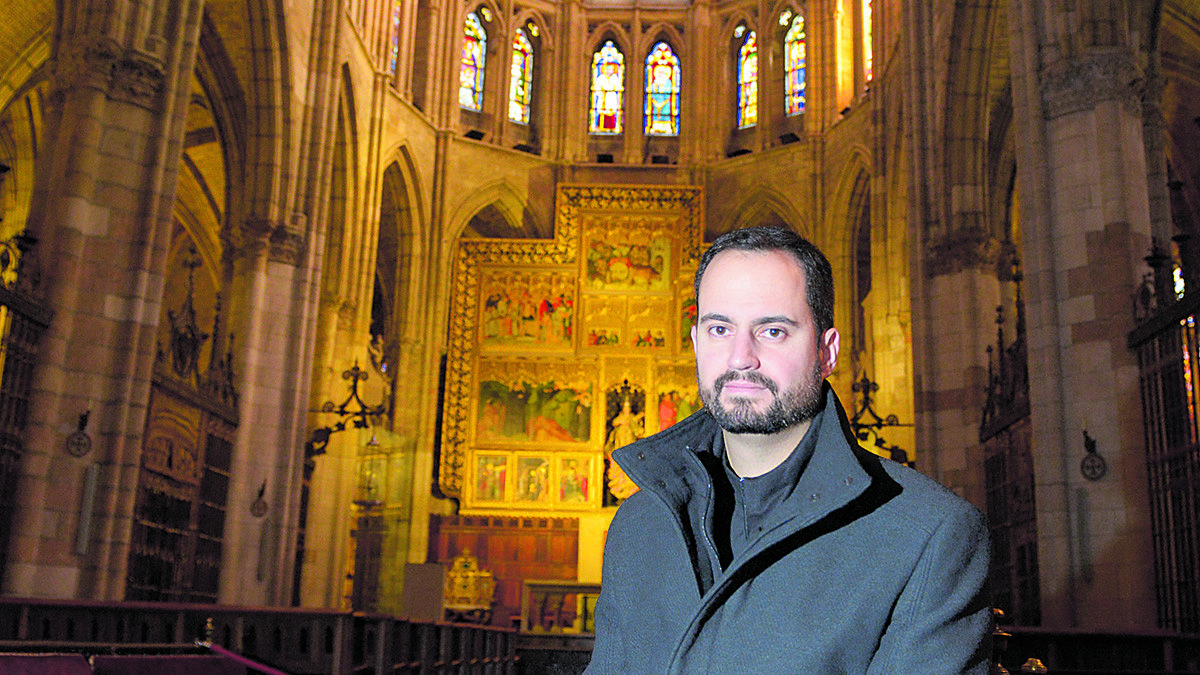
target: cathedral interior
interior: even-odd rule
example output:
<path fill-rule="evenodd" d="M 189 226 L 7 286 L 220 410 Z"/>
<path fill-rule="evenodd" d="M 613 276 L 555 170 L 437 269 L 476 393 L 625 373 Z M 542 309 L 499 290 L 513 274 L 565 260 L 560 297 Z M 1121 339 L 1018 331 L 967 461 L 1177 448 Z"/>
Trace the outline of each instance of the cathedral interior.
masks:
<path fill-rule="evenodd" d="M 670 426 L 700 407 L 689 334 L 696 307 L 690 280 L 707 241 L 736 227 L 783 224 L 817 243 L 833 262 L 843 354 L 830 381 L 869 448 L 928 474 L 987 512 L 993 536 L 992 599 L 1016 625 L 1103 631 L 1200 633 L 1200 334 L 1200 4 L 1187 0 L 165 0 L 103 2 L 13 0 L 0 9 L 0 360 L 0 569 L 4 596 L 88 601 L 206 603 L 412 614 L 429 570 L 467 560 L 495 580 L 485 621 L 512 627 L 528 580 L 599 584 L 608 522 L 636 487 L 608 457 L 613 449 Z"/>

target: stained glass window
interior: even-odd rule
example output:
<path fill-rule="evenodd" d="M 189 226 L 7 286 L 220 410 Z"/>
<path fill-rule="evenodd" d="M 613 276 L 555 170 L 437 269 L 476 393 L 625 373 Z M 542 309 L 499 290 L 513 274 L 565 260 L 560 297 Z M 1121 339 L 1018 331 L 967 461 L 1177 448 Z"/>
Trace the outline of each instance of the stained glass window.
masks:
<path fill-rule="evenodd" d="M 646 59 L 645 68 L 645 117 L 644 130 L 647 135 L 677 135 L 679 131 L 679 110 L 681 73 L 679 60 L 667 43 L 659 41 L 651 50 Z"/>
<path fill-rule="evenodd" d="M 401 11 L 403 0 L 396 0 L 394 7 L 392 21 L 392 35 L 390 57 L 390 71 L 393 75 L 397 72 L 399 48 Z"/>
<path fill-rule="evenodd" d="M 509 108 L 509 119 L 517 123 L 529 124 L 533 67 L 533 47 L 524 30 L 518 27 L 515 34 L 513 45 L 510 85 Z"/>
<path fill-rule="evenodd" d="M 865 82 L 870 82 L 872 78 L 873 64 L 872 23 L 872 0 L 862 0 L 863 14 L 864 56 L 864 78 Z"/>
<path fill-rule="evenodd" d="M 624 56 L 609 39 L 593 56 L 593 64 L 591 90 L 591 118 L 589 132 L 599 134 L 617 134 L 623 132 Z"/>
<path fill-rule="evenodd" d="M 754 126 L 757 121 L 757 50 L 756 35 L 755 31 L 749 31 L 738 53 L 737 68 L 738 94 L 738 128 L 744 128 Z"/>
<path fill-rule="evenodd" d="M 477 111 L 482 110 L 483 85 L 485 70 L 486 42 L 486 33 L 477 15 L 473 12 L 467 15 L 463 42 L 460 75 L 459 103 L 461 107 Z"/>
<path fill-rule="evenodd" d="M 806 100 L 806 35 L 803 15 L 796 15 L 785 37 L 785 88 L 786 110 L 787 115 L 796 115 L 804 112 Z"/>

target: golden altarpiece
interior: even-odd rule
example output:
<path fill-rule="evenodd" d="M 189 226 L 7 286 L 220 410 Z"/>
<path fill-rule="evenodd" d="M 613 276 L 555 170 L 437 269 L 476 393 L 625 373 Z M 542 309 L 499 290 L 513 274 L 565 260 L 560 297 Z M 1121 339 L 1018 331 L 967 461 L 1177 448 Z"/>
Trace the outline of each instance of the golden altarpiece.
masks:
<path fill-rule="evenodd" d="M 692 283 L 703 232 L 703 193 L 699 187 L 562 186 L 557 190 L 555 237 L 551 240 L 463 239 L 455 260 L 439 485 L 445 494 L 459 498 L 462 514 L 545 515 L 564 518 L 614 505 L 637 489 L 610 459 L 611 450 L 676 423 L 699 406 L 690 333 L 695 311 Z"/>

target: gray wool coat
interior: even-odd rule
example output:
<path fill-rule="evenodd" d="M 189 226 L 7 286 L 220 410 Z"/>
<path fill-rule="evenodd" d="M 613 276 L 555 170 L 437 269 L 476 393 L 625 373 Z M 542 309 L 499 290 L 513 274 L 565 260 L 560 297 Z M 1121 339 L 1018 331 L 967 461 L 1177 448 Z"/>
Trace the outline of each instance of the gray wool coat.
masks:
<path fill-rule="evenodd" d="M 615 459 L 641 489 L 620 506 L 606 540 L 601 593 L 595 610 L 596 642 L 587 673 L 866 673 L 891 674 L 987 673 L 990 653 L 990 612 L 985 590 L 990 554 L 986 521 L 978 510 L 925 475 L 862 449 L 854 439 L 839 400 L 826 383 L 826 403 L 809 430 L 816 442 L 802 442 L 798 451 L 810 453 L 794 489 L 768 517 L 763 532 L 723 570 L 713 564 L 713 482 L 699 455 L 722 452 L 717 423 L 703 409 L 667 430 L 614 452 Z"/>

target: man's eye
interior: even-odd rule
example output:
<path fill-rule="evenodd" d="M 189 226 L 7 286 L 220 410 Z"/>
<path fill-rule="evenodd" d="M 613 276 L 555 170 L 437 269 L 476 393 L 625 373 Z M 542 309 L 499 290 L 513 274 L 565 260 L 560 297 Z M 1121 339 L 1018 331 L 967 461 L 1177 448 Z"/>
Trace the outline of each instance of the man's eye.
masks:
<path fill-rule="evenodd" d="M 778 339 L 784 337 L 787 333 L 781 328 L 775 327 L 772 327 L 765 329 L 764 334 L 767 338 Z"/>
<path fill-rule="evenodd" d="M 720 325 L 716 325 L 709 328 L 710 334 L 717 336 L 725 336 L 728 332 L 728 328 Z"/>

